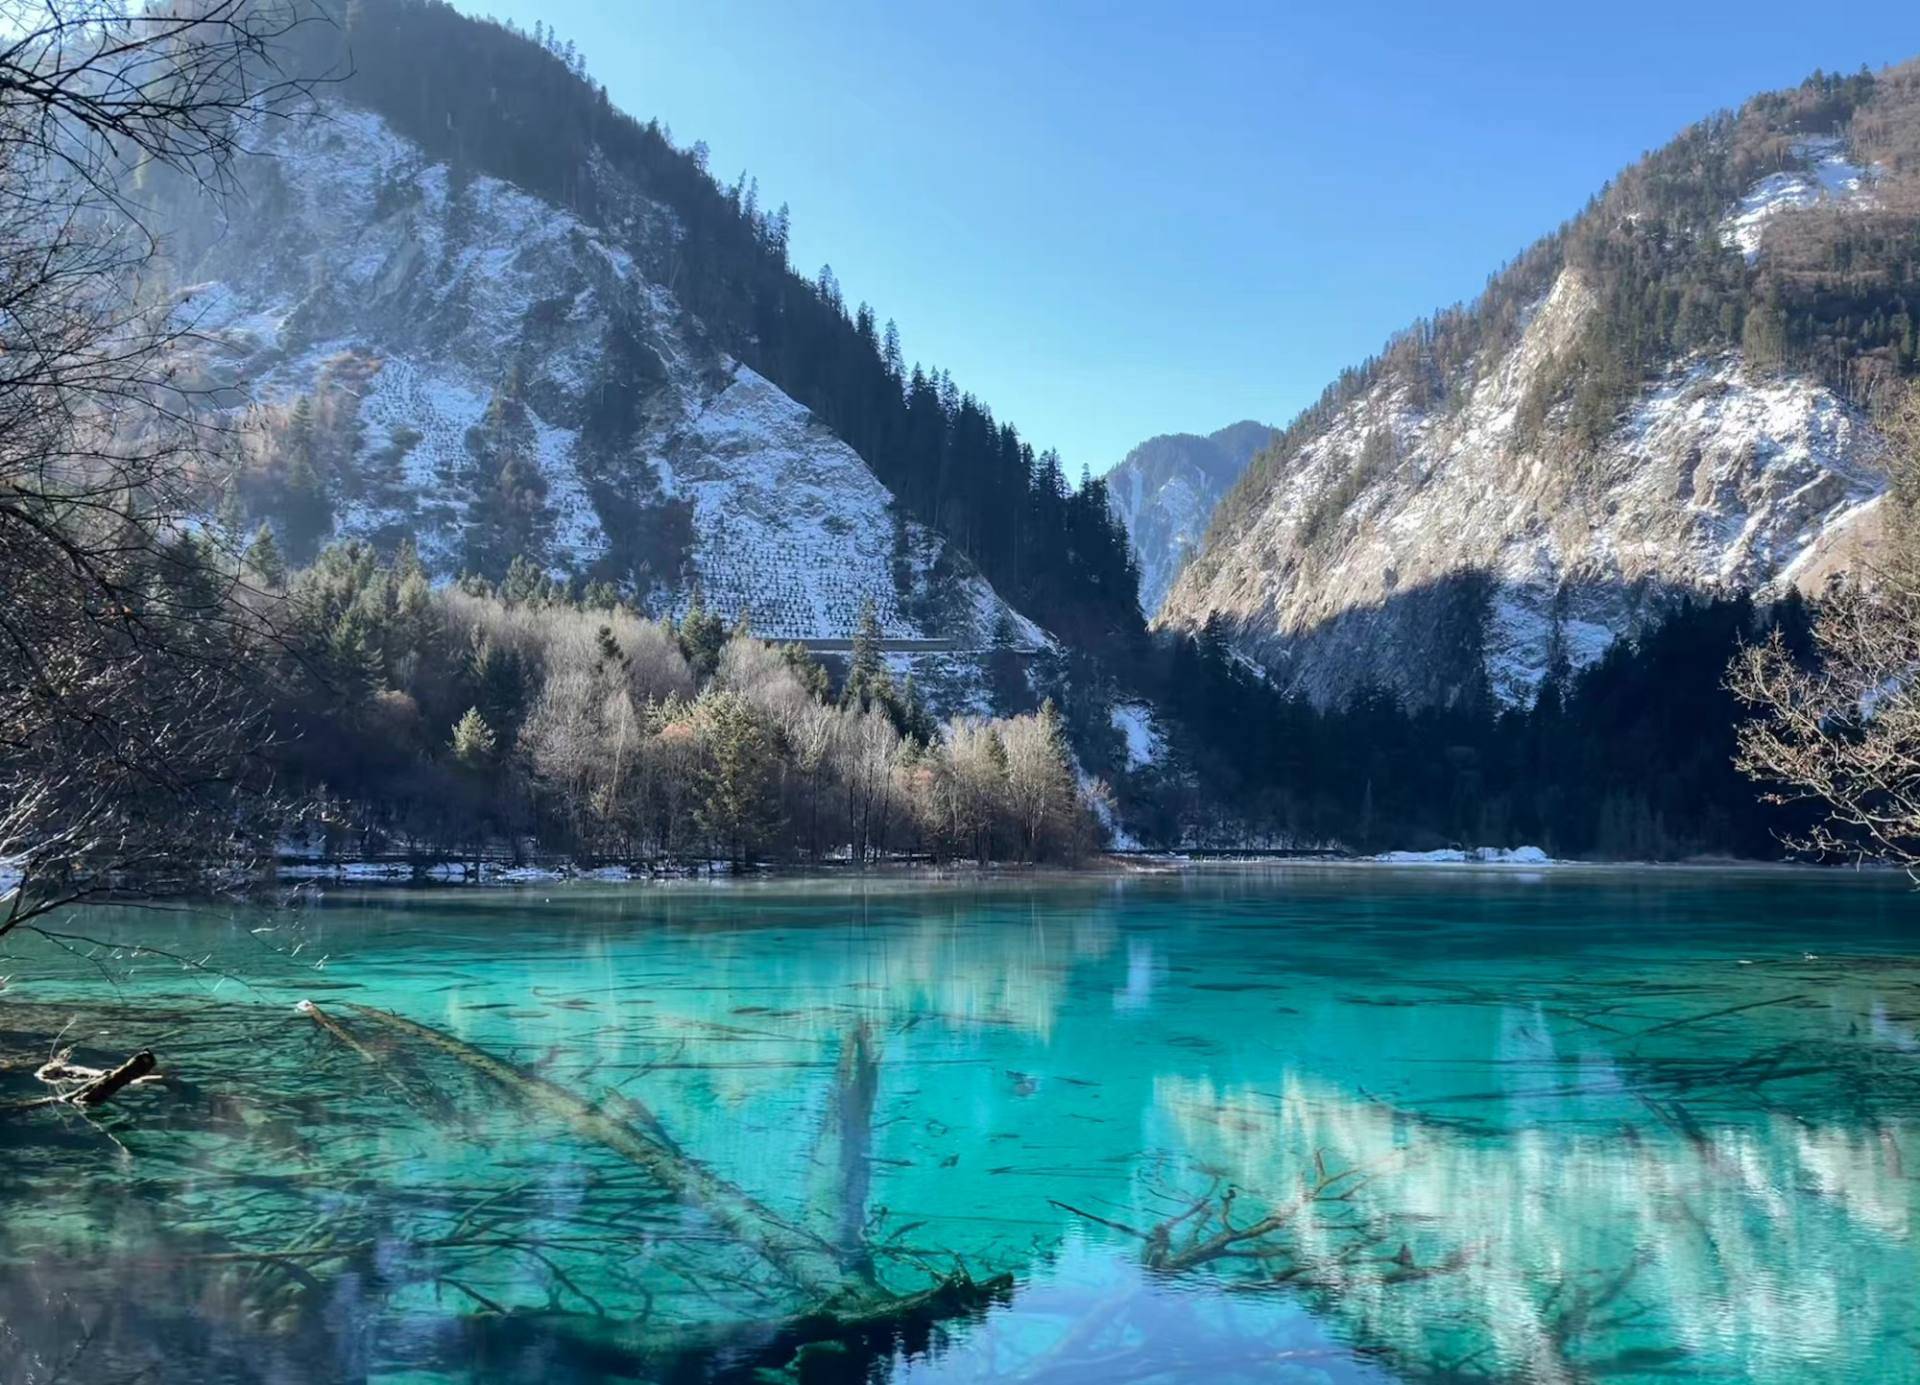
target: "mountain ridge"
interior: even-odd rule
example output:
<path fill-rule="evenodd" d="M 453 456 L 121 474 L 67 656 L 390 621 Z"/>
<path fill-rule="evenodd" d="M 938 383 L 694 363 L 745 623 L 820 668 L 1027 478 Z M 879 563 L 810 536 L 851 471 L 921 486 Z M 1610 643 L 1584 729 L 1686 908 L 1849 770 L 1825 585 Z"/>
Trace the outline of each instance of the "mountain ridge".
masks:
<path fill-rule="evenodd" d="M 336 23 L 303 29 L 307 66 L 352 73 L 328 94 L 374 113 L 463 186 L 474 177 L 496 178 L 572 216 L 674 299 L 711 358 L 721 354 L 769 381 L 857 454 L 894 498 L 896 518 L 921 525 L 1054 635 L 1082 645 L 1135 637 L 1142 627 L 1125 537 L 1108 516 L 1103 494 L 1074 490 L 1056 453 L 1035 448 L 941 371 L 905 361 L 893 323 L 881 324 L 871 307 L 846 303 L 829 269 L 806 279 L 788 263 L 788 212 L 764 207 L 750 179 L 724 187 L 708 171 L 704 146 L 677 147 L 661 126 L 618 111 L 572 48 L 499 22 L 466 16 L 440 0 L 324 0 Z M 659 382 L 661 364 L 645 342 L 629 340 L 618 322 L 598 350 L 602 368 L 583 422 L 601 451 L 619 451 L 646 422 L 634 408 Z"/>
<path fill-rule="evenodd" d="M 1323 703 L 1382 685 L 1417 703 L 1490 694 L 1509 704 L 1528 702 L 1551 671 L 1582 668 L 1617 638 L 1632 638 L 1687 593 L 1777 588 L 1842 545 L 1840 531 L 1869 518 L 1880 486 L 1872 409 L 1913 371 L 1920 302 L 1920 62 L 1876 74 L 1822 76 L 1702 122 L 1620 175 L 1577 217 L 1524 252 L 1473 303 L 1416 323 L 1367 364 L 1345 372 L 1253 462 L 1216 510 L 1207 535 L 1157 615 L 1161 628 L 1196 632 L 1211 621 L 1272 676 Z M 1453 592 L 1449 620 L 1469 633 L 1447 669 L 1418 666 L 1432 612 L 1417 600 L 1396 617 L 1398 591 Z"/>
<path fill-rule="evenodd" d="M 271 518 L 297 561 L 323 542 L 360 539 L 389 554 L 404 540 L 442 580 L 473 572 L 499 576 L 513 558 L 554 574 L 615 583 L 653 614 L 683 616 L 698 592 L 729 621 L 747 621 L 767 639 L 834 639 L 851 635 L 870 601 L 886 638 L 947 643 L 960 652 L 903 658 L 942 709 L 984 709 L 989 703 L 981 660 L 999 648 L 1048 649 L 1051 639 L 1007 602 L 935 531 L 898 511 L 894 496 L 853 449 L 771 382 L 714 345 L 701 325 L 613 237 L 511 184 L 482 174 L 461 178 L 363 107 L 332 102 L 279 128 L 270 143 L 235 169 L 246 195 L 214 226 L 179 207 L 172 237 L 181 316 L 192 328 L 184 369 L 234 407 L 242 453 L 229 483 L 243 522 Z M 644 363 L 622 386 L 630 395 L 617 443 L 595 419 L 610 390 L 607 342 L 619 337 L 618 361 Z"/>

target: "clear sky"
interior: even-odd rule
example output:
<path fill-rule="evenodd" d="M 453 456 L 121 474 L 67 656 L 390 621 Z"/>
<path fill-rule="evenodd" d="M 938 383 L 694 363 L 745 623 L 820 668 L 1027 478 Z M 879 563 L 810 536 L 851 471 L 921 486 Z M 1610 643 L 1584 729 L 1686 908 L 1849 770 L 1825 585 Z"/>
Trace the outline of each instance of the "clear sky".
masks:
<path fill-rule="evenodd" d="M 1774 0 L 1462 5 L 1419 0 L 1255 4 L 1039 0 L 458 0 L 473 12 L 549 24 L 579 45 L 618 107 L 663 121 L 682 145 L 705 139 L 722 180 L 750 171 L 768 207 L 791 204 L 793 263 L 808 273 L 830 262 L 850 304 L 864 299 L 900 326 L 908 359 L 943 366 L 1032 442 L 1100 472 L 1153 433 L 1210 430 L 1246 416 L 1281 424 L 1415 315 L 1474 294 L 1498 265 L 1578 209 L 1613 172 L 1704 114 L 1823 68 L 1876 67 L 1920 53 L 1920 9 L 1910 0 L 1856 0 L 1839 12 Z"/>

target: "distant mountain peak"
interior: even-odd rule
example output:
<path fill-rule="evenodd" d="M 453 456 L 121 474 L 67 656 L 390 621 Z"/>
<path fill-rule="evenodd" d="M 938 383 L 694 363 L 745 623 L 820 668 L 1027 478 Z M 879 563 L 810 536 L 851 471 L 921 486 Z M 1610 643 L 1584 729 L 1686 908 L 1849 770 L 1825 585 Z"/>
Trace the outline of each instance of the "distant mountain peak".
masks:
<path fill-rule="evenodd" d="M 1127 530 L 1141 574 L 1140 598 L 1143 611 L 1150 615 L 1156 610 L 1184 562 L 1205 531 L 1213 507 L 1239 477 L 1254 456 L 1275 435 L 1271 426 L 1245 419 L 1204 435 L 1185 433 L 1159 435 L 1136 446 L 1105 476 L 1110 508 Z"/>

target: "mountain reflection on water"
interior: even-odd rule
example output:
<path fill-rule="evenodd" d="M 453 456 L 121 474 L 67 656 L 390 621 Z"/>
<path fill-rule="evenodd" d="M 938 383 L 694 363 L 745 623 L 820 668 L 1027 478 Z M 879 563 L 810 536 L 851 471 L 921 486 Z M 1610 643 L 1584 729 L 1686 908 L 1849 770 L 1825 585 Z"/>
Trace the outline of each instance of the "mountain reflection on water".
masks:
<path fill-rule="evenodd" d="M 540 1380 L 878 1373 L 898 1380 L 1920 1380 L 1911 1154 L 1920 1100 L 1920 902 L 1893 878 L 1765 873 L 1419 872 L 1287 869 L 1128 880 L 330 894 L 294 908 L 86 915 L 63 927 L 96 942 L 12 943 L 0 1010 L 0 1102 L 28 1097 L 55 1032 L 92 1062 L 152 1046 L 173 1085 L 127 1095 L 94 1118 L 34 1111 L 4 1118 L 0 1379 L 12 1380 Z M 914 1293 L 955 1274 L 1014 1276 L 982 1305 L 887 1337 L 770 1362 L 741 1322 L 780 1323 L 820 1306 L 818 1281 L 770 1273 L 768 1257 L 618 1149 L 474 1069 L 461 1052 L 488 1054 L 695 1163 L 754 1212 L 873 1265 L 880 1292 Z M 1183 1247 L 1268 1217 L 1278 1228 L 1202 1265 L 1178 1266 Z M 431 1027 L 451 1048 L 380 1027 L 379 1012 Z M 351 1047 L 295 1008 L 304 999 L 341 1023 Z M 1158 1225 L 1168 1268 L 1144 1268 Z"/>

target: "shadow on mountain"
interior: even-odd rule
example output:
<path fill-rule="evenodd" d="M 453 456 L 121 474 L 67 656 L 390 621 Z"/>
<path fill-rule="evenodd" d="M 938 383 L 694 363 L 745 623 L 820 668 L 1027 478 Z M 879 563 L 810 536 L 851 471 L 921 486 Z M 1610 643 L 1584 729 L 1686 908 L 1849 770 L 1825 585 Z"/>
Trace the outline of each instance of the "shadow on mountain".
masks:
<path fill-rule="evenodd" d="M 1408 707 L 1471 705 L 1490 696 L 1501 705 L 1526 705 L 1545 676 L 1557 671 L 1562 679 L 1595 661 L 1611 643 L 1613 630 L 1635 635 L 1662 622 L 1689 599 L 1711 600 L 1725 593 L 1693 592 L 1665 582 L 1608 580 L 1566 583 L 1555 592 L 1518 592 L 1484 569 L 1465 569 L 1428 582 L 1401 588 L 1377 603 L 1348 608 L 1294 634 L 1228 627 L 1235 647 L 1255 659 L 1284 692 L 1305 696 L 1319 707 L 1339 706 L 1364 692 L 1387 689 Z"/>
<path fill-rule="evenodd" d="M 1206 795 L 1167 775 L 1142 786 L 1140 819 L 1167 839 L 1203 846 L 1343 846 L 1354 849 L 1537 845 L 1554 856 L 1644 860 L 1720 855 L 1777 859 L 1808 824 L 1806 806 L 1775 806 L 1734 766 L 1738 728 L 1746 713 L 1726 685 L 1726 672 L 1739 647 L 1778 628 L 1799 657 L 1810 657 L 1809 612 L 1797 594 L 1764 608 L 1744 594 L 1691 593 L 1653 584 L 1590 584 L 1531 599 L 1476 571 L 1404 591 L 1377 606 L 1349 611 L 1297 636 L 1238 638 L 1223 620 L 1163 646 L 1156 687 Z M 1250 653 L 1264 659 L 1265 677 L 1246 662 Z M 1633 635 L 1610 640 L 1608 626 Z"/>

